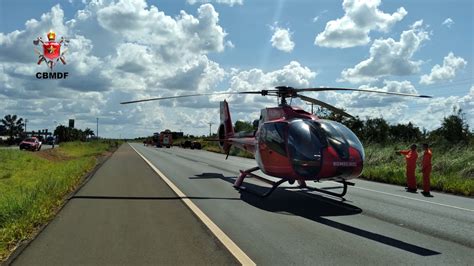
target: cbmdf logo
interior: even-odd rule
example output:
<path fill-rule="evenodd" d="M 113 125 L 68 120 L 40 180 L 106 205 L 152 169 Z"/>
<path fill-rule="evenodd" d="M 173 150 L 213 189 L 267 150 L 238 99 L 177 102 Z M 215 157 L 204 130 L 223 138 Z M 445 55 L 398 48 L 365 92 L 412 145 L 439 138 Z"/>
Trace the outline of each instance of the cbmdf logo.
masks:
<path fill-rule="evenodd" d="M 67 51 L 67 46 L 70 41 L 62 37 L 58 43 L 56 40 L 56 33 L 51 30 L 47 33 L 47 41 L 43 41 L 41 36 L 34 40 L 33 44 L 37 46 L 42 45 L 42 53 L 36 48 L 34 49 L 36 54 L 38 54 L 38 60 L 37 64 L 40 65 L 44 62 L 51 72 L 36 72 L 36 78 L 41 79 L 65 79 L 70 74 L 67 72 L 53 72 L 53 68 L 60 62 L 65 65 L 66 63 L 65 54 Z M 62 45 L 64 47 L 62 50 Z"/>

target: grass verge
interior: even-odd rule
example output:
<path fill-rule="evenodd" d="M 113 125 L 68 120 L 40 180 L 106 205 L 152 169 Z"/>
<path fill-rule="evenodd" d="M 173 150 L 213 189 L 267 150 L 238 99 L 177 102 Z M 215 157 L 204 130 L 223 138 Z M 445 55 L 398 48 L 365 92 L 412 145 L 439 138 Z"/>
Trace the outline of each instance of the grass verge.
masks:
<path fill-rule="evenodd" d="M 63 144 L 58 148 L 34 153 L 16 150 L 0 150 L 0 262 L 5 260 L 10 253 L 21 241 L 31 238 L 41 226 L 53 218 L 58 209 L 64 201 L 66 195 L 75 190 L 85 175 L 94 168 L 98 161 L 98 157 L 116 148 L 119 143 L 103 141 L 104 142 L 90 142 L 84 143 L 76 142 Z"/>
<path fill-rule="evenodd" d="M 431 189 L 466 196 L 474 196 L 474 147 L 471 145 L 466 146 L 456 145 L 447 147 L 437 146 L 432 147 L 433 155 L 432 163 L 433 167 L 431 177 Z M 373 144 L 365 146 L 366 160 L 363 174 L 360 178 L 381 182 L 406 186 L 405 167 L 405 158 L 394 151 L 402 148 L 407 149 L 408 145 L 393 144 L 391 145 L 382 145 Z M 418 188 L 422 187 L 421 159 L 422 151 L 419 151 L 419 162 L 416 173 Z"/>

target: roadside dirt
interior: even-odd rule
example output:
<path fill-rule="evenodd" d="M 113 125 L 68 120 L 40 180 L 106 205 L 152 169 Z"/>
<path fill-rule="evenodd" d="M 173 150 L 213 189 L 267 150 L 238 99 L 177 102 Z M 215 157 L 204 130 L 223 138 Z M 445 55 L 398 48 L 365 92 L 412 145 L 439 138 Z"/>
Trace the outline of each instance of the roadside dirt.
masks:
<path fill-rule="evenodd" d="M 65 161 L 70 159 L 72 158 L 64 154 L 57 149 L 47 149 L 49 150 L 45 150 L 37 152 L 34 154 L 36 155 L 47 160 L 52 161 Z"/>

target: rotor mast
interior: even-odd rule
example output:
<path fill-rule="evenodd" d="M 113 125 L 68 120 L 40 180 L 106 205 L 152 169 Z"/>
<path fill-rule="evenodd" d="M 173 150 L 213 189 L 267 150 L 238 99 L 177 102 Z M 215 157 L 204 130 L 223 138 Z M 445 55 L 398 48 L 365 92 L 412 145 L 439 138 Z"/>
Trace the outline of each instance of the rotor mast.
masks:
<path fill-rule="evenodd" d="M 280 106 L 287 106 L 288 104 L 286 98 L 293 98 L 297 97 L 297 93 L 295 89 L 291 87 L 285 86 L 277 86 L 279 87 L 274 87 L 278 90 L 275 92 L 279 99 L 280 100 L 279 105 Z"/>

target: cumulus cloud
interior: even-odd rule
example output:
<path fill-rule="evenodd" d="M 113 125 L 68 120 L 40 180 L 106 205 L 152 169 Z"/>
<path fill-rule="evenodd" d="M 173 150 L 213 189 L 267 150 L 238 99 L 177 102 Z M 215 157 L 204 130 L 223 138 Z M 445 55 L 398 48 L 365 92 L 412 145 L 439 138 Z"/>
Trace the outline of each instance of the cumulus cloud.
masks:
<path fill-rule="evenodd" d="M 448 27 L 446 28 L 450 28 L 454 23 L 454 21 L 450 18 L 446 18 L 442 23 L 442 25 Z"/>
<path fill-rule="evenodd" d="M 439 127 L 443 118 L 453 114 L 453 110 L 457 110 L 462 109 L 465 114 L 465 118 L 470 126 L 474 125 L 474 86 L 471 84 L 470 90 L 464 95 L 444 97 L 436 97 L 432 99 L 422 101 L 426 107 L 421 109 L 413 119 L 416 124 L 423 127 L 427 128 L 429 130 L 435 129 Z"/>
<path fill-rule="evenodd" d="M 395 12 L 391 14 L 385 13 L 379 9 L 381 2 L 380 0 L 344 0 L 342 5 L 345 13 L 343 17 L 327 22 L 325 30 L 316 36 L 314 44 L 325 47 L 340 48 L 346 48 L 368 44 L 370 41 L 369 33 L 374 30 L 383 32 L 387 32 L 395 23 L 402 20 L 408 12 L 402 6 Z"/>
<path fill-rule="evenodd" d="M 99 116 L 101 136 L 117 137 L 120 131 L 125 136 L 147 135 L 166 128 L 188 132 L 207 134 L 209 121 L 218 122 L 218 101 L 226 98 L 231 102 L 234 119 L 250 120 L 258 118 L 259 108 L 275 104 L 275 99 L 255 95 L 199 97 L 132 105 L 118 105 L 123 101 L 164 96 L 211 92 L 216 90 L 218 84 L 227 91 L 268 89 L 278 85 L 307 86 L 317 76 L 315 72 L 295 61 L 272 71 L 265 72 L 259 69 L 225 69 L 208 57 L 213 53 L 219 53 L 233 46 L 232 42 L 226 39 L 227 34 L 219 24 L 219 15 L 211 4 L 204 4 L 197 8 L 194 15 L 183 11 L 172 17 L 143 1 L 133 0 L 122 0 L 111 2 L 105 1 L 91 2 L 76 12 L 73 19 L 66 20 L 60 5 L 55 6 L 39 20 L 32 19 L 24 28 L 13 32 L 0 34 L 0 53 L 3 59 L 0 63 L 0 101 L 6 104 L 2 107 L 6 113 L 15 113 L 30 120 L 29 127 L 35 129 L 55 126 L 54 122 L 65 124 L 69 118 L 76 119 L 76 125 L 80 128 L 95 128 L 95 119 Z M 67 56 L 68 64 L 58 66 L 58 71 L 69 71 L 71 76 L 65 80 L 36 80 L 33 73 L 46 70 L 44 66 L 36 66 L 32 40 L 51 28 L 55 29 L 59 36 L 67 36 L 71 39 Z M 17 56 L 9 52 L 13 43 L 25 44 Z M 174 119 L 169 119 L 169 110 L 173 110 Z M 24 54 L 29 55 L 21 60 L 15 60 Z M 228 86 L 220 83 L 229 80 Z"/>
<path fill-rule="evenodd" d="M 230 40 L 226 40 L 227 34 L 219 24 L 219 15 L 211 4 L 205 4 L 197 7 L 195 15 L 181 11 L 178 16 L 171 17 L 143 0 L 121 0 L 117 1 L 90 1 L 82 10 L 78 10 L 72 19 L 66 21 L 62 8 L 58 5 L 52 7 L 50 11 L 35 19 L 27 20 L 24 28 L 8 33 L 0 33 L 0 101 L 6 105 L 1 108 L 8 113 L 15 113 L 30 120 L 31 128 L 40 127 L 54 127 L 51 121 L 66 121 L 70 118 L 77 119 L 76 125 L 92 126 L 98 116 L 104 128 L 102 132 L 109 135 L 118 130 L 121 125 L 136 126 L 137 130 L 134 134 L 148 134 L 151 130 L 149 125 L 174 126 L 158 115 L 150 115 L 164 112 L 165 107 L 159 103 L 146 105 L 125 106 L 119 105 L 120 101 L 178 93 L 211 91 L 226 76 L 226 71 L 206 56 L 211 53 L 218 53 L 233 45 Z M 69 50 L 66 55 L 67 65 L 57 65 L 57 71 L 66 71 L 71 74 L 66 80 L 36 80 L 34 73 L 48 70 L 44 66 L 35 64 L 37 58 L 33 52 L 33 40 L 40 35 L 44 36 L 50 29 L 56 31 L 58 37 L 63 36 L 70 38 Z M 209 100 L 197 101 L 197 108 L 203 108 L 209 105 Z M 195 111 L 192 116 L 198 115 Z"/>
<path fill-rule="evenodd" d="M 356 92 L 352 94 L 351 101 L 348 106 L 351 107 L 367 108 L 368 107 L 383 107 L 391 104 L 400 102 L 409 101 L 414 98 L 410 98 L 398 96 L 389 96 L 381 94 Z M 360 89 L 375 90 L 382 91 L 398 93 L 413 94 L 418 94 L 418 93 L 414 86 L 408 81 L 403 81 L 383 80 L 383 86 L 377 87 L 378 86 L 363 85 L 358 88 Z"/>
<path fill-rule="evenodd" d="M 441 122 L 443 118 L 452 114 L 453 108 L 462 109 L 469 124 L 474 126 L 474 86 L 470 85 L 470 89 L 464 94 L 458 96 L 440 97 L 435 97 L 431 99 L 394 96 L 369 93 L 364 93 L 354 92 L 348 93 L 330 92 L 318 93 L 316 98 L 327 102 L 333 105 L 344 109 L 350 114 L 359 116 L 361 119 L 382 117 L 390 123 L 406 123 L 411 122 L 418 127 L 433 130 L 441 126 Z M 371 89 L 385 91 L 418 94 L 418 92 L 413 84 L 408 81 L 400 81 L 384 80 L 382 84 L 375 86 L 364 85 L 357 87 L 361 89 Z"/>
<path fill-rule="evenodd" d="M 444 58 L 442 67 L 438 64 L 433 67 L 429 75 L 422 75 L 420 80 L 420 84 L 432 84 L 436 82 L 441 81 L 450 80 L 454 78 L 457 70 L 463 68 L 467 65 L 467 61 L 461 57 L 457 57 L 451 52 Z"/>
<path fill-rule="evenodd" d="M 354 115 L 359 115 L 360 117 L 371 116 L 380 116 L 379 109 L 385 109 L 390 108 L 390 110 L 400 106 L 402 104 L 413 100 L 413 98 L 397 96 L 392 96 L 383 94 L 360 92 L 352 92 L 346 93 L 334 92 L 328 91 L 330 92 L 319 93 L 318 96 L 323 100 L 329 103 L 347 110 Z M 399 93 L 416 94 L 418 93 L 414 86 L 408 81 L 403 81 L 385 80 L 378 85 L 362 85 L 357 88 L 367 90 L 373 90 Z"/>
<path fill-rule="evenodd" d="M 189 14 L 182 10 L 176 18 L 169 17 L 163 12 L 158 10 L 156 6 L 148 6 L 144 0 L 122 0 L 107 6 L 97 11 L 97 19 L 100 26 L 116 34 L 129 42 L 136 42 L 148 45 L 163 55 L 163 57 L 172 57 L 176 59 L 182 58 L 182 51 L 185 50 L 198 53 L 220 52 L 224 51 L 225 43 L 224 39 L 227 34 L 219 24 L 219 15 L 211 4 L 205 4 L 200 6 L 197 10 L 197 17 Z"/>
<path fill-rule="evenodd" d="M 235 91 L 257 89 L 268 89 L 276 86 L 283 85 L 297 87 L 304 87 L 309 86 L 311 80 L 316 77 L 317 73 L 295 61 L 291 61 L 289 64 L 278 70 L 267 72 L 266 73 L 260 69 L 256 68 L 239 72 L 232 76 L 230 81 L 231 89 Z"/>
<path fill-rule="evenodd" d="M 235 5 L 241 5 L 243 4 L 243 0 L 187 0 L 187 3 L 193 5 L 197 3 L 209 3 L 213 2 L 219 4 L 225 4 L 231 6 L 231 7 Z"/>
<path fill-rule="evenodd" d="M 399 76 L 405 76 L 417 73 L 422 62 L 412 60 L 414 53 L 418 51 L 424 41 L 429 39 L 429 35 L 427 31 L 422 28 L 422 22 L 418 21 L 412 25 L 411 29 L 402 32 L 399 42 L 391 38 L 385 39 L 378 39 L 374 41 L 370 49 L 369 58 L 359 63 L 352 68 L 344 69 L 341 74 L 341 81 L 348 81 L 354 83 L 375 81 L 381 77 L 392 75 Z"/>
<path fill-rule="evenodd" d="M 59 5 L 54 5 L 50 11 L 42 15 L 39 21 L 35 19 L 31 19 L 25 22 L 25 30 L 16 30 L 6 34 L 4 33 L 0 33 L 0 62 L 16 62 L 27 63 L 31 62 L 33 47 L 32 41 L 41 35 L 45 40 L 46 34 L 50 29 L 54 29 L 58 33 L 63 34 L 60 36 L 68 36 L 69 34 L 68 30 L 63 21 L 64 19 L 64 13 Z"/>
<path fill-rule="evenodd" d="M 308 87 L 318 74 L 316 72 L 296 61 L 291 61 L 290 63 L 276 70 L 266 72 L 258 68 L 254 68 L 247 70 L 235 70 L 229 79 L 229 87 L 227 91 L 256 91 L 266 89 L 272 89 L 276 86 Z M 216 102 L 225 98 L 230 102 L 232 110 L 236 111 L 236 115 L 238 119 L 243 119 L 247 121 L 251 121 L 258 118 L 259 110 L 267 106 L 276 104 L 276 99 L 273 97 L 257 95 L 233 95 L 231 96 L 218 96 L 212 97 L 212 101 Z"/>
<path fill-rule="evenodd" d="M 270 41 L 271 41 L 272 46 L 279 50 L 289 53 L 290 52 L 294 49 L 295 45 L 295 44 L 291 39 L 292 34 L 289 29 L 286 29 L 278 27 L 274 27 L 273 30 L 274 32 L 272 36 Z"/>

